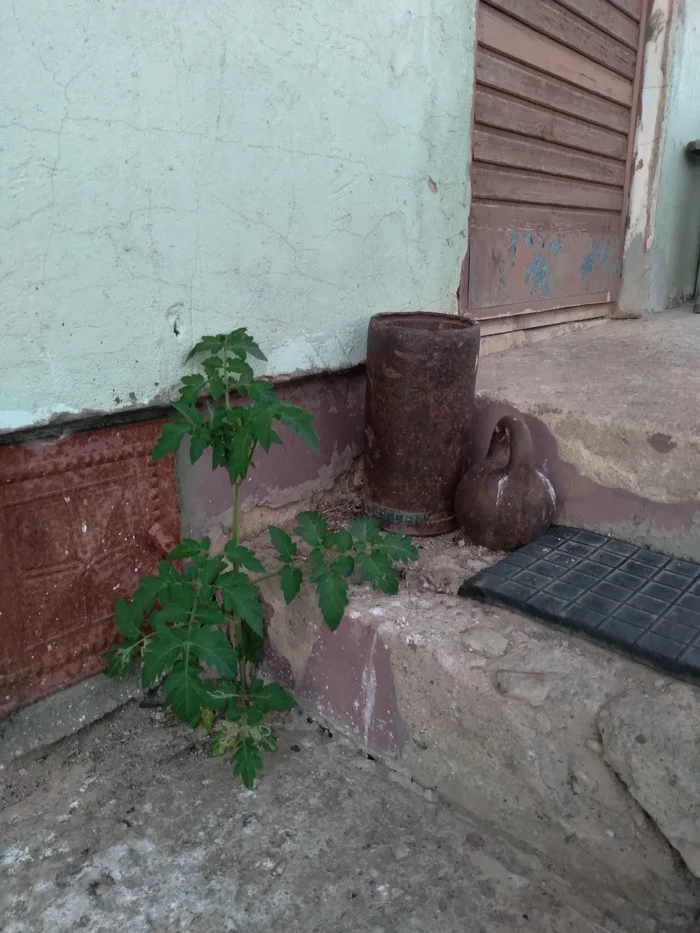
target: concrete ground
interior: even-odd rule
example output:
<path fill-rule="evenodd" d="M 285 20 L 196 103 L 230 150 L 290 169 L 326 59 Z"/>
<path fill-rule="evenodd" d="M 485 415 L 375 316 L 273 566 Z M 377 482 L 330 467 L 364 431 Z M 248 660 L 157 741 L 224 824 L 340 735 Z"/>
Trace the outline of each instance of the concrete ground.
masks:
<path fill-rule="evenodd" d="M 205 756 L 205 740 L 158 711 L 131 705 L 46 750 L 15 760 L 0 772 L 0 929 L 5 933 L 66 933 L 70 931 L 149 933 L 260 933 L 277 930 L 311 933 L 399 933 L 417 931 L 435 933 L 644 933 L 639 929 L 625 931 L 597 911 L 595 890 L 585 904 L 557 877 L 548 873 L 535 853 L 522 850 L 421 792 L 415 793 L 389 779 L 391 772 L 296 713 L 281 724 L 281 751 L 270 757 L 263 777 L 255 791 L 246 791 L 233 777 L 226 762 Z"/>
<path fill-rule="evenodd" d="M 683 308 L 635 320 L 608 320 L 587 331 L 569 334 L 486 357 L 480 363 L 477 384 L 477 409 L 473 424 L 474 457 L 484 457 L 494 425 L 503 414 L 518 412 L 525 416 L 532 431 L 536 455 L 556 490 L 559 521 L 611 534 L 681 557 L 700 561 L 700 502 L 696 471 L 700 456 L 700 371 L 696 365 L 700 340 L 700 317 Z"/>

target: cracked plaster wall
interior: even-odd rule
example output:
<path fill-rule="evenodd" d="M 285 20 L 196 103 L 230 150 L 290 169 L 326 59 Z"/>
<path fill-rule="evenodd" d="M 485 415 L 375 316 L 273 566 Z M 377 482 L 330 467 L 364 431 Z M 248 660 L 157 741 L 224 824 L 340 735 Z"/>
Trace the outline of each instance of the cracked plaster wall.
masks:
<path fill-rule="evenodd" d="M 269 355 L 268 374 L 289 374 L 354 365 L 363 358 L 367 320 L 376 311 L 451 310 L 465 247 L 468 190 L 467 167 L 473 72 L 474 0 L 240 0 L 134 0 L 124 5 L 82 0 L 10 0 L 0 5 L 0 164 L 2 168 L 0 291 L 3 337 L 0 431 L 44 423 L 57 415 L 119 410 L 165 399 L 179 375 L 185 352 L 201 334 L 247 324 Z"/>
<path fill-rule="evenodd" d="M 635 167 L 632 181 L 620 300 L 622 309 L 638 311 L 659 311 L 693 297 L 700 247 L 700 158 L 688 159 L 684 148 L 691 139 L 700 138 L 700 58 L 697 51 L 700 38 L 700 0 L 653 0 L 648 25 L 640 112 L 635 141 Z"/>

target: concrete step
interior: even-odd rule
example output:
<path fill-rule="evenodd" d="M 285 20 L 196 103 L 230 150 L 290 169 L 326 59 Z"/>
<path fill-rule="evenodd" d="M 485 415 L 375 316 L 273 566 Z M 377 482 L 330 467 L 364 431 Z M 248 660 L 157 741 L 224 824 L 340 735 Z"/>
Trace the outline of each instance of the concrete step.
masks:
<path fill-rule="evenodd" d="M 531 427 L 538 460 L 551 479 L 559 501 L 559 521 L 608 533 L 679 556 L 700 561 L 700 370 L 696 361 L 700 340 L 700 317 L 683 309 L 633 321 L 607 321 L 590 331 L 569 335 L 484 358 L 479 366 L 477 410 L 473 426 L 473 459 L 484 457 L 495 422 L 505 413 L 521 412 Z"/>
<path fill-rule="evenodd" d="M 341 626 L 334 634 L 321 624 L 312 600 L 287 607 L 272 588 L 265 594 L 270 625 L 269 670 L 292 687 L 304 708 L 393 768 L 395 780 L 423 794 L 440 796 L 506 834 L 572 890 L 596 890 L 601 910 L 630 931 L 697 930 L 700 883 L 688 866 L 700 873 L 700 790 L 691 775 L 700 773 L 695 727 L 700 711 L 698 691 L 595 645 L 502 610 L 491 609 L 454 596 L 458 583 L 495 556 L 444 540 L 422 542 L 423 556 L 397 597 L 384 597 L 358 587 Z M 653 721 L 642 728 L 629 710 L 646 709 L 650 703 L 670 718 L 673 741 L 660 753 Z"/>

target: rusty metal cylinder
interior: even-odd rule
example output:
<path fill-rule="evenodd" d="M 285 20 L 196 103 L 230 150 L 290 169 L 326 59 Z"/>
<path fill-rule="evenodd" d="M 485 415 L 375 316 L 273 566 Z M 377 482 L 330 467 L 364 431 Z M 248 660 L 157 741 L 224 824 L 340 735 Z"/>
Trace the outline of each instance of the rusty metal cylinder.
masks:
<path fill-rule="evenodd" d="M 456 316 L 418 312 L 401 314 L 378 314 L 371 319 L 368 333 L 364 479 L 365 508 L 368 515 L 378 518 L 384 528 L 417 535 L 438 535 L 455 529 L 454 495 L 458 484 L 467 467 L 468 445 L 479 353 L 480 331 L 477 322 Z"/>

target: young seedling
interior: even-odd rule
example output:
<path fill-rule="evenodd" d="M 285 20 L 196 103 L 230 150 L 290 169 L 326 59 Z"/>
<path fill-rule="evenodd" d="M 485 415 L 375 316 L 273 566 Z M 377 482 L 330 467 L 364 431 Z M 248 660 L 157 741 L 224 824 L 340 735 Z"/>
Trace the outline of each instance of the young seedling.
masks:
<path fill-rule="evenodd" d="M 298 514 L 293 537 L 279 527 L 269 526 L 269 536 L 276 555 L 275 567 L 268 567 L 239 540 L 241 485 L 253 467 L 256 453 L 283 442 L 274 428 L 284 424 L 316 454 L 319 445 L 311 413 L 277 398 L 270 383 L 255 378 L 247 358 L 266 359 L 257 344 L 243 327 L 229 334 L 204 337 L 187 357 L 203 357 L 200 373 L 182 377 L 179 400 L 172 405 L 178 417 L 165 425 L 151 457 L 156 461 L 174 451 L 189 437 L 189 456 L 193 463 L 211 448 L 213 468 L 226 468 L 232 489 L 232 533 L 221 554 L 210 554 L 211 540 L 182 540 L 159 565 L 157 576 L 145 576 L 130 600 L 117 599 L 113 618 L 122 639 L 107 652 L 107 675 L 122 676 L 140 659 L 143 688 L 162 682 L 166 702 L 176 716 L 192 726 L 203 725 L 211 734 L 210 755 L 229 756 L 244 785 L 251 788 L 262 765 L 262 752 L 277 748 L 276 730 L 262 721 L 268 713 L 294 708 L 294 698 L 278 683 L 265 683 L 255 672 L 261 661 L 265 622 L 260 599 L 260 582 L 276 576 L 287 604 L 297 597 L 305 581 L 314 587 L 322 617 L 331 629 L 338 628 L 348 603 L 348 582 L 353 576 L 390 595 L 398 592 L 397 564 L 417 559 L 417 553 L 408 536 L 392 533 L 382 534 L 376 521 L 366 518 L 353 521 L 348 527 L 331 532 L 322 514 L 306 511 Z M 203 411 L 196 403 L 207 393 L 210 398 Z"/>

